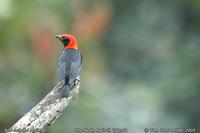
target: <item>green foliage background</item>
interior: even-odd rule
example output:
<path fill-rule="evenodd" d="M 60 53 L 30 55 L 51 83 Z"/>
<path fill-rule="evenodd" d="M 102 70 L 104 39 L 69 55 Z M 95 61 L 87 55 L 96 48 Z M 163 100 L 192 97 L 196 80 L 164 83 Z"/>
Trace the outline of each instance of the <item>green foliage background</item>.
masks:
<path fill-rule="evenodd" d="M 54 85 L 58 82 L 56 72 L 56 59 L 58 54 L 62 47 L 59 41 L 54 38 L 54 34 L 65 33 L 65 32 L 74 34 L 79 42 L 79 48 L 83 55 L 84 61 L 81 76 L 81 89 L 80 94 L 77 100 L 67 108 L 63 115 L 48 129 L 48 133 L 61 132 L 74 132 L 74 128 L 128 128 L 130 133 L 137 132 L 142 133 L 145 127 L 180 128 L 195 128 L 199 132 L 200 124 L 200 108 L 199 104 L 200 96 L 200 1 L 196 0 L 115 0 L 92 1 L 88 0 L 83 1 L 79 0 L 35 0 L 31 1 L 25 0 L 0 0 L 0 127 L 1 131 L 8 128 L 47 94 Z"/>

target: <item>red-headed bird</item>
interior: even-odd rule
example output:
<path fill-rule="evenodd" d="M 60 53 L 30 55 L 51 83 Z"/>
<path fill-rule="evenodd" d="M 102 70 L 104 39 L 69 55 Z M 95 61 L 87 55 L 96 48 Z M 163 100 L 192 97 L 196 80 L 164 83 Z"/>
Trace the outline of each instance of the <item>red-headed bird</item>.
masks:
<path fill-rule="evenodd" d="M 74 84 L 75 79 L 80 76 L 80 73 L 82 61 L 82 57 L 79 51 L 78 50 L 78 44 L 74 36 L 73 36 L 69 34 L 63 34 L 61 35 L 56 35 L 56 39 L 57 38 L 63 43 L 64 47 L 64 48 L 60 54 L 57 61 L 57 69 L 58 77 L 61 82 L 62 86 L 63 85 L 62 89 L 63 88 L 61 93 L 62 97 L 68 97 L 69 95 L 70 89 L 73 89 L 69 87 Z"/>

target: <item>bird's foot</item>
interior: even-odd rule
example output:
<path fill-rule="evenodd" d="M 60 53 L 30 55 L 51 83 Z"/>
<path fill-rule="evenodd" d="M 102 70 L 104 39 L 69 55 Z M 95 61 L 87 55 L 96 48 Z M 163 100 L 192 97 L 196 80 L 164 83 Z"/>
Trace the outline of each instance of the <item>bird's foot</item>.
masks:
<path fill-rule="evenodd" d="M 79 85 L 80 83 L 80 79 L 75 79 L 72 83 L 71 85 L 70 83 L 70 89 L 71 91 L 74 87 Z"/>

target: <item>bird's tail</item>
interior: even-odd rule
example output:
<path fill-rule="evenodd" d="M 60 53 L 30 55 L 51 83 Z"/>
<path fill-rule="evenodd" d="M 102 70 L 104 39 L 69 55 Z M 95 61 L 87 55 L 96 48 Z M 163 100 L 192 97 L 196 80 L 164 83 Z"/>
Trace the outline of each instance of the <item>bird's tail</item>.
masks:
<path fill-rule="evenodd" d="M 67 98 L 70 94 L 70 89 L 69 85 L 65 85 L 62 87 L 61 94 L 62 98 L 65 97 Z"/>

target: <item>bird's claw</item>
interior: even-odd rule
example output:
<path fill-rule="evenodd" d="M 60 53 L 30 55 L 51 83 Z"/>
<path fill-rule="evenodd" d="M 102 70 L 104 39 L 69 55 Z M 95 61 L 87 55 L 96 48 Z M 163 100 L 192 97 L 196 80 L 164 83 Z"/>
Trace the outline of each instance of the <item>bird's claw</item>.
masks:
<path fill-rule="evenodd" d="M 80 83 L 80 79 L 78 78 L 76 78 L 72 83 L 70 86 L 70 90 L 74 88 L 74 87 L 79 85 Z"/>

